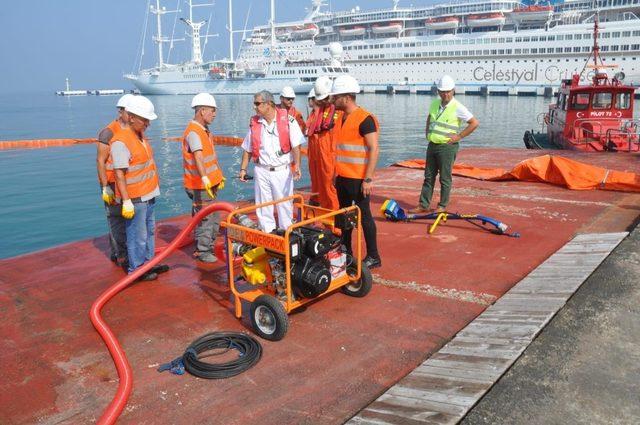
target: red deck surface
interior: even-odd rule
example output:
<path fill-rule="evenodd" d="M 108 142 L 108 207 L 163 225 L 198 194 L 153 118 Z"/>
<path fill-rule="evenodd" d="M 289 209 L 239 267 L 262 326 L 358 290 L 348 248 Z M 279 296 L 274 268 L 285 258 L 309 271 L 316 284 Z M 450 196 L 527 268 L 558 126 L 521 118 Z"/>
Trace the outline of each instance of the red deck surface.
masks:
<path fill-rule="evenodd" d="M 223 265 L 208 269 L 198 268 L 191 258 L 191 245 L 169 257 L 172 269 L 155 282 L 138 283 L 125 290 L 105 307 L 104 316 L 126 351 L 134 372 L 134 390 L 120 423 L 222 423 L 226 424 L 343 423 L 438 349 L 488 305 L 579 232 L 625 231 L 640 215 L 640 194 L 598 191 L 578 192 L 543 184 L 512 182 L 493 183 L 455 177 L 450 211 L 481 214 L 498 218 L 523 235 L 519 239 L 489 234 L 464 222 L 450 220 L 428 236 L 426 223 L 393 223 L 377 220 L 383 267 L 374 271 L 375 287 L 366 298 L 354 299 L 337 292 L 293 314 L 289 332 L 282 342 L 261 341 L 264 349 L 262 361 L 249 371 L 232 379 L 211 381 L 156 372 L 156 366 L 180 355 L 189 343 L 204 333 L 221 330 L 248 331 L 249 323 L 234 319 Z M 98 418 L 117 388 L 117 375 L 108 352 L 89 321 L 88 312 L 94 299 L 124 274 L 106 258 L 106 238 L 73 243 L 40 252 L 0 261 L 0 374 L 0 423 L 88 423 Z M 416 204 L 423 171 L 395 168 L 377 171 L 374 204 L 376 211 L 384 199 L 392 197 L 408 207 Z M 457 161 L 474 165 L 508 168 L 541 151 L 480 149 L 464 149 Z M 565 156 L 613 169 L 640 172 L 640 157 L 636 155 L 561 153 Z M 185 216 L 160 224 L 159 238 L 167 239 L 176 234 Z"/>

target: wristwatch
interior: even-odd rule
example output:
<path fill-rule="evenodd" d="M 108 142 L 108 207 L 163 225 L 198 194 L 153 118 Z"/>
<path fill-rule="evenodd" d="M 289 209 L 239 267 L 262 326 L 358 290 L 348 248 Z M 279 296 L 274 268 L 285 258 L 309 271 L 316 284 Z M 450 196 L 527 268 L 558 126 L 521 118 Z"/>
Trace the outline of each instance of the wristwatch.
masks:
<path fill-rule="evenodd" d="M 372 178 L 366 178 L 365 177 L 364 182 L 369 183 L 373 182 L 372 181 Z"/>

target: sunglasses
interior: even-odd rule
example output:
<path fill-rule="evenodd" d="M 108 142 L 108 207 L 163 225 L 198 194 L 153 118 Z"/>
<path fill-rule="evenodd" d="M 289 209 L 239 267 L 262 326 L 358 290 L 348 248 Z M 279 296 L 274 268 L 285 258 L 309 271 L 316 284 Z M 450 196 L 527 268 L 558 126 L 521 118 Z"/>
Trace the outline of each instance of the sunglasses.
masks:
<path fill-rule="evenodd" d="M 263 101 L 264 102 L 256 102 L 254 101 L 253 103 L 255 107 L 257 107 L 264 103 L 267 103 Z"/>

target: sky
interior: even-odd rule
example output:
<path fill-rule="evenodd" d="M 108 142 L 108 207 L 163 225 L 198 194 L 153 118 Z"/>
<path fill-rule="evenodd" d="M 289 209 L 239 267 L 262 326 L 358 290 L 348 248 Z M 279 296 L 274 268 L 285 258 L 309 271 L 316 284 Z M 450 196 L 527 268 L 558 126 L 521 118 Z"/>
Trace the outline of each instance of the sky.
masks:
<path fill-rule="evenodd" d="M 42 0 L 14 1 L 3 2 L 3 11 L 0 15 L 0 56 L 4 60 L 0 71 L 0 90 L 9 93 L 63 90 L 66 76 L 70 79 L 72 89 L 91 89 L 132 88 L 121 76 L 137 68 L 146 11 L 148 0 Z M 219 37 L 209 38 L 204 54 L 205 59 L 228 57 L 227 0 L 216 0 L 214 6 L 196 8 L 194 18 L 211 22 L 210 34 L 218 33 Z M 242 29 L 249 10 L 247 29 L 267 23 L 269 16 L 269 0 L 233 0 L 234 29 Z M 276 22 L 301 19 L 311 4 L 311 0 L 276 0 Z M 348 10 L 358 6 L 365 10 L 391 7 L 392 0 L 328 0 L 332 10 Z M 148 26 L 142 66 L 149 67 L 157 63 L 157 46 L 151 42 L 151 35 L 155 33 L 155 25 Z M 188 40 L 176 43 L 171 54 L 171 62 L 179 62 L 190 57 Z M 180 16 L 186 16 L 187 9 L 185 0 L 164 0 L 160 3 L 168 10 L 182 9 Z M 169 36 L 173 30 L 175 15 L 168 14 L 163 17 L 163 35 Z M 184 38 L 186 25 L 178 20 L 175 26 L 175 38 Z M 432 4 L 433 0 L 419 1 L 400 0 L 400 6 Z M 235 39 L 236 52 L 241 40 L 238 33 Z M 194 3 L 211 3 L 213 0 L 195 0 Z M 155 15 L 149 14 L 149 19 L 155 19 Z"/>

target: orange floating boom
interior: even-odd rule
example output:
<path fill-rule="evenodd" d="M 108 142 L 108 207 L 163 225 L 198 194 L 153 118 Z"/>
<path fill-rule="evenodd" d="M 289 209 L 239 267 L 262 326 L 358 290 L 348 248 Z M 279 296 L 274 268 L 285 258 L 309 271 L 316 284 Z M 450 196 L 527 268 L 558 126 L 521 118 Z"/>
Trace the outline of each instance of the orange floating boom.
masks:
<path fill-rule="evenodd" d="M 98 139 L 90 138 L 83 139 L 43 139 L 29 140 L 7 141 L 0 141 L 0 150 L 30 149 L 40 149 L 52 147 L 74 146 L 76 145 L 96 143 Z"/>

